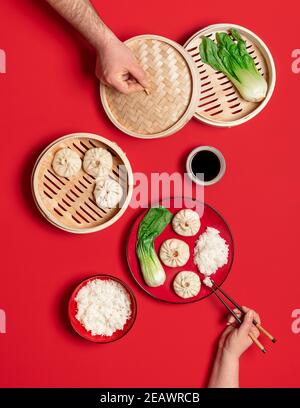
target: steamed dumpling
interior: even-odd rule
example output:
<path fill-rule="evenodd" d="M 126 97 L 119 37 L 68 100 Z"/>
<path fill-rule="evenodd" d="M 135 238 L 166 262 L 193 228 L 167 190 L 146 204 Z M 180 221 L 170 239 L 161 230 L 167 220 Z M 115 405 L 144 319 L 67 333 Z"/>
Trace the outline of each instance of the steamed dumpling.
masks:
<path fill-rule="evenodd" d="M 201 282 L 199 277 L 196 273 L 188 271 L 183 271 L 179 273 L 178 273 L 175 278 L 173 283 L 173 287 L 175 292 L 179 297 L 184 298 L 184 299 L 193 297 L 197 295 L 200 291 L 201 286 Z"/>
<path fill-rule="evenodd" d="M 116 208 L 122 198 L 123 190 L 120 184 L 116 181 L 112 179 L 108 178 L 107 180 L 101 181 L 96 182 L 95 190 L 94 191 L 94 195 L 97 205 L 101 208 Z"/>
<path fill-rule="evenodd" d="M 81 170 L 82 163 L 81 159 L 78 153 L 69 148 L 63 148 L 58 150 L 55 155 L 52 164 L 52 166 L 56 174 L 59 176 L 68 178 L 73 176 Z"/>
<path fill-rule="evenodd" d="M 169 239 L 165 241 L 161 246 L 159 255 L 162 262 L 167 266 L 171 267 L 175 267 L 182 266 L 186 264 L 190 256 L 190 252 L 188 244 L 181 240 L 177 239 Z"/>
<path fill-rule="evenodd" d="M 111 170 L 113 165 L 113 161 L 111 153 L 107 150 L 103 148 L 90 148 L 85 154 L 83 161 L 83 168 L 85 172 L 94 177 L 103 179 L 107 178 Z"/>
<path fill-rule="evenodd" d="M 190 209 L 183 209 L 178 212 L 174 217 L 172 221 L 173 228 L 176 233 L 182 236 L 192 236 L 196 235 L 199 230 L 201 225 L 199 215 L 194 211 Z"/>

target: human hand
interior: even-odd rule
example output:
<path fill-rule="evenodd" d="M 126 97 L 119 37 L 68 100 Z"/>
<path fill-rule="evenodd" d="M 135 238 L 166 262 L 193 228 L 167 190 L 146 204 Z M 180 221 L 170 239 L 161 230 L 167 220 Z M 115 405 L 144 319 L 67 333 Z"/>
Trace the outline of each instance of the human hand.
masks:
<path fill-rule="evenodd" d="M 100 81 L 107 85 L 112 86 L 120 92 L 126 94 L 132 94 L 130 93 L 141 91 L 149 87 L 149 82 L 146 73 L 138 63 L 130 49 L 116 37 L 112 37 L 103 45 L 98 50 L 98 55 L 96 67 L 96 74 Z"/>
<path fill-rule="evenodd" d="M 254 318 L 260 325 L 260 317 L 255 311 L 243 306 L 245 313 L 242 324 L 238 327 L 233 316 L 231 314 L 227 323 L 228 326 L 223 333 L 219 341 L 219 348 L 226 353 L 231 356 L 235 358 L 239 359 L 242 354 L 254 343 L 249 336 L 251 333 L 253 337 L 258 338 L 260 333 L 258 329 L 252 324 Z M 233 311 L 241 318 L 241 313 L 237 308 Z"/>

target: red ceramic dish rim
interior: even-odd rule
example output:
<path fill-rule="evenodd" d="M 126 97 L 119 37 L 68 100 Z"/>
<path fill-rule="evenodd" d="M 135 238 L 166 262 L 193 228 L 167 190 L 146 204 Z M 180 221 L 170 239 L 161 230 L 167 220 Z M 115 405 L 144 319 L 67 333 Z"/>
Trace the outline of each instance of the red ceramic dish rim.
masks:
<path fill-rule="evenodd" d="M 106 274 L 97 274 L 83 280 L 79 283 L 73 291 L 70 297 L 68 305 L 68 310 L 69 320 L 72 327 L 77 334 L 84 339 L 88 341 L 100 344 L 112 343 L 120 339 L 126 335 L 130 331 L 134 324 L 136 319 L 137 313 L 137 301 L 132 289 L 124 282 L 120 279 L 114 276 Z M 112 340 L 108 335 L 107 340 L 103 341 L 98 341 L 97 339 L 93 339 L 89 332 L 82 326 L 83 331 L 87 332 L 87 337 L 82 333 L 73 325 L 72 321 L 71 316 L 74 317 L 71 304 L 81 287 L 82 287 L 89 282 L 96 279 L 108 280 L 110 279 L 119 283 L 126 289 L 129 294 L 132 304 L 131 308 L 132 316 L 130 319 L 128 327 L 124 330 L 120 336 Z"/>
<path fill-rule="evenodd" d="M 134 222 L 131 228 L 127 237 L 126 251 L 127 263 L 131 274 L 138 286 L 146 293 L 156 300 L 166 303 L 171 304 L 179 304 L 184 305 L 198 302 L 207 298 L 212 295 L 213 291 L 211 291 L 206 295 L 198 299 L 191 300 L 184 302 L 177 301 L 173 301 L 162 299 L 156 296 L 144 288 L 139 282 L 136 278 L 131 268 L 129 260 L 128 247 L 128 243 L 132 232 L 134 228 L 135 222 Z M 227 273 L 223 280 L 217 286 L 222 286 L 229 274 L 231 270 L 233 264 L 234 256 L 234 241 L 232 233 L 230 228 L 224 217 L 212 206 L 206 203 L 196 199 L 190 197 L 190 200 L 201 203 L 210 208 L 217 213 L 219 217 L 223 220 L 228 229 L 232 242 L 232 254 L 231 261 L 229 265 Z M 162 204 L 167 198 L 165 198 L 153 203 L 147 209 L 143 209 L 136 218 L 137 219 L 143 212 L 145 213 L 153 206 L 158 204 Z M 173 196 L 169 198 L 173 200 L 180 197 Z"/>

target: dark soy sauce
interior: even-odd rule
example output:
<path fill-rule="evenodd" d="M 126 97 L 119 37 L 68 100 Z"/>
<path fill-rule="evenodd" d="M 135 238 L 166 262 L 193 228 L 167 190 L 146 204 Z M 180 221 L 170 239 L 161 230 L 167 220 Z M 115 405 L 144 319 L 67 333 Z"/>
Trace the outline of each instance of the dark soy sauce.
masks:
<path fill-rule="evenodd" d="M 214 152 L 207 150 L 203 150 L 196 153 L 192 159 L 191 166 L 192 171 L 196 177 L 198 173 L 203 173 L 204 181 L 207 182 L 214 180 L 220 173 L 221 165 L 220 161 L 218 157 Z"/>

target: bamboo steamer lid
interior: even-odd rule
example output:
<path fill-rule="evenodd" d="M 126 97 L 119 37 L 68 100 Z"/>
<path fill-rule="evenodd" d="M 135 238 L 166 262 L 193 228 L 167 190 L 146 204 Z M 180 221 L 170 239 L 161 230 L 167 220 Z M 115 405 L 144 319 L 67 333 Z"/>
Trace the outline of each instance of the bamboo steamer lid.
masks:
<path fill-rule="evenodd" d="M 42 215 L 51 223 L 61 229 L 69 232 L 81 234 L 99 231 L 112 225 L 123 215 L 129 204 L 133 189 L 133 176 L 130 164 L 125 154 L 118 145 L 103 137 L 88 133 L 74 133 L 60 138 L 51 143 L 41 154 L 37 160 L 32 173 L 32 191 L 35 202 Z M 111 209 L 98 207 L 94 199 L 93 193 L 95 186 L 95 179 L 82 169 L 75 175 L 69 178 L 61 177 L 56 174 L 52 167 L 53 158 L 57 151 L 63 148 L 69 148 L 78 153 L 82 160 L 87 149 L 101 147 L 106 149 L 111 153 L 113 160 L 113 168 L 108 177 L 119 182 L 123 189 L 123 196 L 120 205 Z"/>
<path fill-rule="evenodd" d="M 182 46 L 164 37 L 152 35 L 141 35 L 130 39 L 126 41 L 127 46 L 131 49 L 139 62 L 148 75 L 150 80 L 149 96 L 144 91 L 128 95 L 121 94 L 111 87 L 100 84 L 100 93 L 103 106 L 109 118 L 120 130 L 129 135 L 141 138 L 157 138 L 171 135 L 179 130 L 193 117 L 199 99 L 200 87 L 200 79 L 195 65 L 192 59 Z"/>
<path fill-rule="evenodd" d="M 254 117 L 264 109 L 272 96 L 276 80 L 276 72 L 273 58 L 266 44 L 255 34 L 249 30 L 239 25 L 223 23 L 209 26 L 195 33 L 192 37 L 188 39 L 184 46 L 187 51 L 193 59 L 196 65 L 201 83 L 201 92 L 195 113 L 195 118 L 207 124 L 220 127 L 230 127 L 242 124 Z M 249 102 L 242 99 L 238 92 L 229 79 L 222 72 L 217 72 L 208 65 L 202 62 L 199 53 L 199 46 L 201 42 L 201 36 L 206 36 L 214 40 L 216 32 L 229 32 L 230 28 L 237 29 L 245 41 L 249 53 L 253 58 L 258 69 L 265 78 L 268 84 L 268 91 L 266 97 L 262 102 L 258 103 Z"/>

